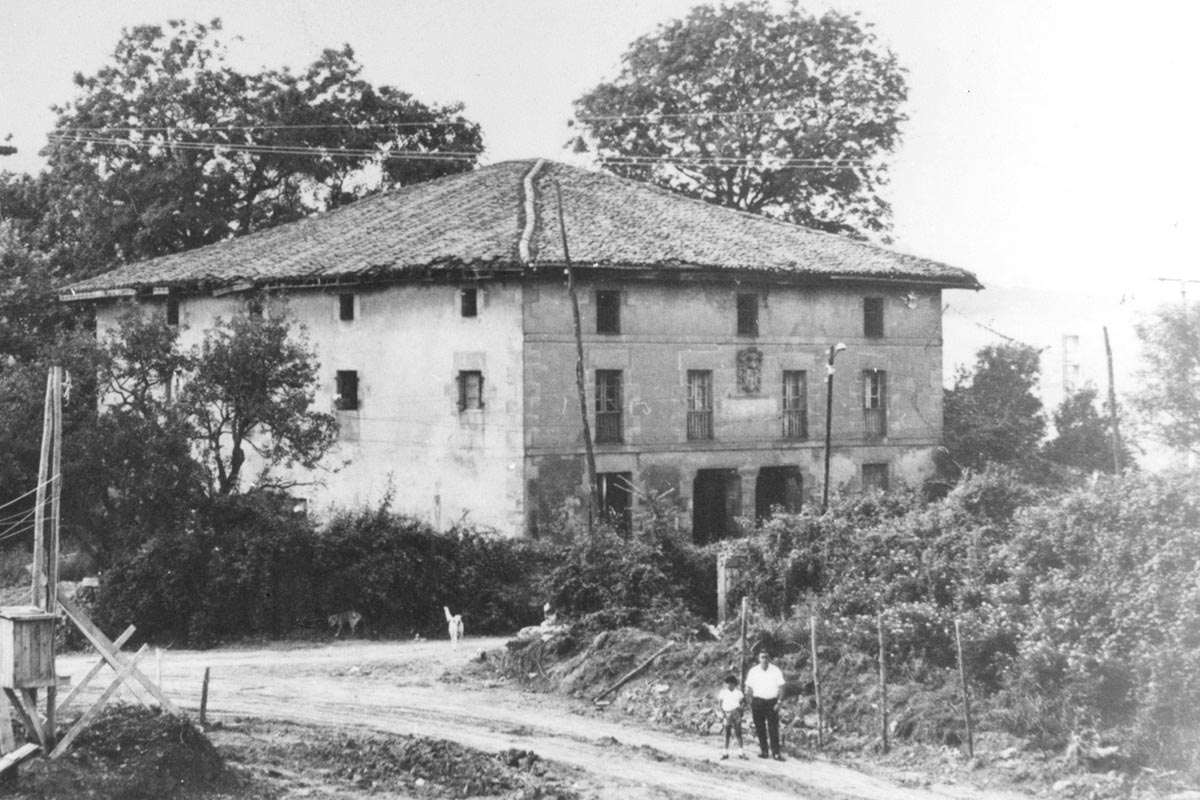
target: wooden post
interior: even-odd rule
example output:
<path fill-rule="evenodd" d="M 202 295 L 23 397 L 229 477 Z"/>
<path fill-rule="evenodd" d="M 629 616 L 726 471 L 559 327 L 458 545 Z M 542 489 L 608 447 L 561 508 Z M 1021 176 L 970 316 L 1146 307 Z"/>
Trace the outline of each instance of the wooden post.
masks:
<path fill-rule="evenodd" d="M 199 721 L 202 728 L 206 726 L 206 718 L 209 686 L 210 668 L 206 667 L 204 673 L 202 685 L 202 690 L 199 715 Z"/>
<path fill-rule="evenodd" d="M 597 481 L 595 459 L 587 410 L 584 360 L 579 303 L 573 280 L 573 269 L 569 253 L 562 203 L 561 186 L 556 182 L 557 207 L 566 268 L 568 293 L 572 308 L 577 355 L 576 376 L 589 486 L 588 531 L 592 534 L 595 514 L 602 512 Z"/>
<path fill-rule="evenodd" d="M 877 619 L 879 652 L 879 692 L 881 736 L 882 752 L 886 753 L 889 751 L 888 730 L 887 685 L 887 670 L 886 639 L 883 621 L 883 614 L 881 609 L 878 613 Z"/>
<path fill-rule="evenodd" d="M 955 618 L 954 625 L 961 689 L 963 700 L 966 731 L 967 752 L 969 757 L 973 757 L 973 731 L 969 690 L 964 661 L 959 619 Z"/>
<path fill-rule="evenodd" d="M 55 365 L 52 369 L 52 423 L 53 429 L 51 463 L 51 511 L 47 565 L 48 584 L 46 588 L 44 608 L 55 617 L 57 626 L 60 540 L 62 477 L 62 431 L 63 367 Z M 46 687 L 45 693 L 46 707 L 46 738 L 43 745 L 48 752 L 55 747 L 56 735 L 57 677 L 55 672 L 55 682 Z M 51 668 L 56 664 L 54 637 L 52 628 L 51 643 Z"/>
<path fill-rule="evenodd" d="M 823 710 L 820 690 L 817 635 L 817 618 L 814 614 L 810 619 L 810 635 L 811 657 L 812 662 L 811 666 L 817 717 L 817 735 L 818 747 L 823 746 Z"/>
<path fill-rule="evenodd" d="M 1119 430 L 1113 367 L 1113 360 L 1107 327 L 1103 327 L 1107 365 L 1109 410 L 1110 417 L 1113 458 L 1115 473 L 1119 475 L 1122 470 L 1122 443 Z"/>
<path fill-rule="evenodd" d="M 740 636 L 739 687 L 744 685 L 747 669 L 746 663 L 747 659 L 748 597 L 742 597 L 740 624 Z"/>

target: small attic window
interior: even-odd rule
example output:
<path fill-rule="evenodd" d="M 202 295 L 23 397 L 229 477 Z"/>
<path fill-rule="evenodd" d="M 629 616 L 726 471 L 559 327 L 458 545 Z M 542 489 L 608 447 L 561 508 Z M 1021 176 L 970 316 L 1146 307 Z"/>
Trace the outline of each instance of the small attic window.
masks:
<path fill-rule="evenodd" d="M 165 315 L 166 319 L 167 326 L 178 326 L 180 317 L 180 304 L 178 298 L 168 297 L 166 301 Z"/>
<path fill-rule="evenodd" d="M 338 295 L 339 305 L 339 319 L 342 321 L 353 321 L 355 318 L 355 295 L 351 293 L 343 293 Z"/>
<path fill-rule="evenodd" d="M 476 317 L 478 313 L 478 293 L 476 288 L 463 288 L 461 291 L 461 316 L 465 318 L 472 317 Z"/>

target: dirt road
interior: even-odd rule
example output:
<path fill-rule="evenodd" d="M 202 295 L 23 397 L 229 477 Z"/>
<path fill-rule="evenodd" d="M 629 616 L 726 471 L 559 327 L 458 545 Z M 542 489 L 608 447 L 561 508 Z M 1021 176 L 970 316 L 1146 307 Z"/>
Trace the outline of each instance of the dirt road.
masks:
<path fill-rule="evenodd" d="M 985 796 L 962 785 L 913 790 L 821 761 L 794 759 L 784 763 L 756 759 L 719 761 L 716 738 L 692 738 L 623 725 L 595 714 L 583 704 L 553 696 L 523 692 L 498 682 L 463 678 L 462 669 L 482 651 L 503 647 L 504 639 L 471 638 L 457 651 L 444 641 L 398 642 L 342 641 L 297 647 L 278 643 L 262 649 L 231 648 L 207 651 L 167 651 L 142 659 L 143 673 L 161 684 L 172 701 L 191 714 L 198 712 L 204 669 L 210 667 L 209 718 L 246 717 L 283 720 L 323 728 L 338 727 L 448 739 L 489 753 L 516 747 L 582 770 L 604 798 L 740 798 L 853 797 L 871 800 L 934 800 L 948 797 L 979 800 Z M 95 659 L 78 656 L 58 658 L 58 672 L 79 681 Z M 81 701 L 97 696 L 113 674 L 107 669 Z M 1012 800 L 1012 796 L 988 793 L 987 800 Z"/>

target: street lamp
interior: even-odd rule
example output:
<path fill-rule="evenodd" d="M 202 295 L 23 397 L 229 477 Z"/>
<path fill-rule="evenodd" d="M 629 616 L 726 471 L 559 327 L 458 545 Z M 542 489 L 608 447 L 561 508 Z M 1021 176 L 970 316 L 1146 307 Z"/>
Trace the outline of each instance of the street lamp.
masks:
<path fill-rule="evenodd" d="M 827 510 L 829 494 L 831 443 L 832 399 L 833 391 L 834 363 L 837 354 L 847 349 L 845 344 L 840 342 L 830 347 L 827 366 L 827 399 L 825 437 L 824 476 L 822 514 Z"/>

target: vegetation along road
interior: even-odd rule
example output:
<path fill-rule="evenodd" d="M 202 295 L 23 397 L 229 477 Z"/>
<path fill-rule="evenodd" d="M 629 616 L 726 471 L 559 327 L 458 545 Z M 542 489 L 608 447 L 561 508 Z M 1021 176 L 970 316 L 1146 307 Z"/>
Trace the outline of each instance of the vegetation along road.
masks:
<path fill-rule="evenodd" d="M 719 761 L 716 738 L 693 737 L 623 725 L 595 715 L 581 702 L 550 695 L 525 692 L 472 674 L 468 666 L 483 651 L 504 647 L 503 638 L 470 638 L 456 651 L 445 641 L 384 642 L 345 640 L 322 644 L 274 644 L 258 648 L 226 648 L 204 651 L 163 651 L 161 658 L 144 658 L 144 672 L 153 680 L 160 678 L 170 698 L 194 717 L 199 708 L 204 669 L 210 667 L 209 721 L 245 717 L 309 725 L 315 738 L 350 729 L 448 739 L 489 753 L 517 747 L 579 770 L 600 797 L 625 798 L 685 797 L 700 798 L 741 798 L 852 797 L 873 800 L 927 800 L 950 797 L 974 800 L 985 796 L 964 786 L 936 786 L 929 790 L 909 789 L 826 762 L 795 758 L 783 764 L 756 759 Z M 79 680 L 90 662 L 84 655 L 59 658 L 59 673 Z M 1000 800 L 1004 795 L 988 792 L 987 800 Z M 105 682 L 88 692 L 94 698 Z"/>

